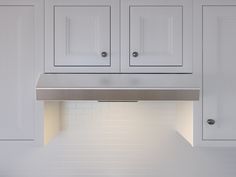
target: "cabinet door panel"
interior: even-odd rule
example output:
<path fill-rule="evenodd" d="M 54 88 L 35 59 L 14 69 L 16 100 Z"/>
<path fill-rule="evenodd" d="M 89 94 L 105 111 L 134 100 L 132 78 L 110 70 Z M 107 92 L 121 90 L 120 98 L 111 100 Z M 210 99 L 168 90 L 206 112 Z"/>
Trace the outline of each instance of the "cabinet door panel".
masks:
<path fill-rule="evenodd" d="M 236 106 L 235 102 L 236 98 L 236 70 L 235 68 L 236 62 L 235 58 L 236 54 L 236 6 L 204 6 L 203 9 L 203 138 L 206 139 L 236 139 L 236 113 L 235 115 Z M 208 119 L 213 119 L 216 121 L 214 125 L 209 125 L 206 123 Z"/>
<path fill-rule="evenodd" d="M 34 27 L 35 23 L 34 18 L 34 6 L 14 6 L 0 5 L 0 78 L 1 82 L 0 103 L 0 139 L 34 139 L 34 113 L 35 105 L 34 68 L 35 64 L 34 57 L 35 59 L 34 44 Z"/>
<path fill-rule="evenodd" d="M 192 33 L 192 0 L 148 0 L 144 1 L 134 0 L 123 0 L 121 7 L 121 71 L 131 73 L 192 73 Z"/>
<path fill-rule="evenodd" d="M 134 6 L 130 8 L 130 51 L 131 53 L 135 51 L 139 52 L 139 56 L 137 57 L 130 56 L 130 65 L 133 66 L 182 66 L 183 62 L 183 57 L 182 52 L 183 48 L 182 33 L 182 7 L 178 6 L 173 7 L 163 6 L 165 7 L 158 6 L 152 6 L 146 7 Z"/>
<path fill-rule="evenodd" d="M 117 73 L 120 69 L 120 64 L 119 60 L 120 54 L 119 50 L 120 46 L 119 39 L 120 41 L 119 14 L 119 0 L 70 0 L 47 0 L 45 3 L 45 72 L 48 73 Z"/>
<path fill-rule="evenodd" d="M 60 7 L 55 7 L 55 66 L 109 66 L 110 64 L 110 7 L 93 7 L 85 6 L 77 7 L 79 6 L 69 7 L 62 7 L 58 6 Z M 102 57 L 101 54 L 104 50 L 109 55 L 106 57 Z"/>

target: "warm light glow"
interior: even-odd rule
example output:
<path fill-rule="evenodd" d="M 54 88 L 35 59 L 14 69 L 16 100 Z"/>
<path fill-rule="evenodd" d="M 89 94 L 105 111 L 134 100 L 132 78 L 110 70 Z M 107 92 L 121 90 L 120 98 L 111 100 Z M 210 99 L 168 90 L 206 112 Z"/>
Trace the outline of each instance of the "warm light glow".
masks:
<path fill-rule="evenodd" d="M 50 102 L 48 101 L 44 103 L 44 144 L 48 144 L 48 142 L 54 138 L 59 132 L 61 128 L 61 124 L 60 115 L 61 117 L 60 110 L 60 102 Z"/>
<path fill-rule="evenodd" d="M 131 141 L 137 141 L 144 140 L 148 145 L 148 141 L 153 141 L 153 136 L 158 137 L 159 140 L 166 136 L 166 132 L 170 130 L 176 130 L 191 144 L 193 144 L 193 102 L 189 101 L 156 101 L 124 102 L 108 102 L 86 101 L 69 101 L 67 102 L 45 102 L 44 137 L 44 143 L 46 144 L 58 134 L 62 127 L 65 133 L 70 133 L 69 137 L 73 137 L 74 141 L 78 140 L 82 134 L 85 139 L 95 138 L 97 142 L 100 138 L 117 139 L 115 138 Z"/>
<path fill-rule="evenodd" d="M 177 105 L 177 121 L 176 128 L 179 133 L 193 146 L 193 102 L 188 101 L 190 102 L 184 101 L 186 102 L 179 102 Z"/>

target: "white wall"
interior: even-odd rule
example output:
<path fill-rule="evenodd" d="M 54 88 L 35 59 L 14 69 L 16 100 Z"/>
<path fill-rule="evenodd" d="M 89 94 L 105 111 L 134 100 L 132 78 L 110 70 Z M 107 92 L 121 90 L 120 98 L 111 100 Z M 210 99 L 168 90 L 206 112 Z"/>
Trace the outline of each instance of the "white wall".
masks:
<path fill-rule="evenodd" d="M 176 112 L 176 103 L 170 102 L 165 102 L 111 103 L 82 102 L 69 102 L 63 105 L 63 131 L 50 143 L 44 147 L 29 147 L 24 143 L 0 142 L 0 177 L 105 177 L 236 177 L 236 148 L 193 148 L 179 135 L 173 129 Z"/>

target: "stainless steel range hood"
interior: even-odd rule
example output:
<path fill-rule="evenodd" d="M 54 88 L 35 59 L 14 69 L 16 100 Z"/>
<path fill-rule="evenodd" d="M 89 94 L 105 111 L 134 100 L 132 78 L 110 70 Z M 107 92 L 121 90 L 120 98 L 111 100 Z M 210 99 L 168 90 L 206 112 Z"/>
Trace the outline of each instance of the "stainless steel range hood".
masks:
<path fill-rule="evenodd" d="M 151 100 L 199 100 L 199 88 L 185 88 L 177 87 L 179 88 L 169 86 L 166 88 L 159 87 L 158 81 L 155 75 L 149 75 L 141 74 L 143 75 L 133 74 L 42 74 L 40 77 L 36 88 L 37 100 L 87 100 L 110 101 L 128 101 Z"/>

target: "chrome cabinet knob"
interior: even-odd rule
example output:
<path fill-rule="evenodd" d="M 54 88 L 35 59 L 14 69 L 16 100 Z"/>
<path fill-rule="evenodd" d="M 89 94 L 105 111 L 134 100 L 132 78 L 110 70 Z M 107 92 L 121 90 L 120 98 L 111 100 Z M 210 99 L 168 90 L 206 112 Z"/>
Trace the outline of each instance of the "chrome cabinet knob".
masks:
<path fill-rule="evenodd" d="M 102 58 L 103 57 L 107 57 L 108 53 L 107 55 L 107 51 L 106 53 L 105 51 L 101 53 Z"/>
<path fill-rule="evenodd" d="M 133 52 L 132 55 L 134 57 L 138 57 L 139 53 L 138 55 L 138 52 Z"/>
<path fill-rule="evenodd" d="M 213 119 L 208 119 L 207 122 L 209 125 L 214 125 L 215 124 L 215 120 Z"/>

